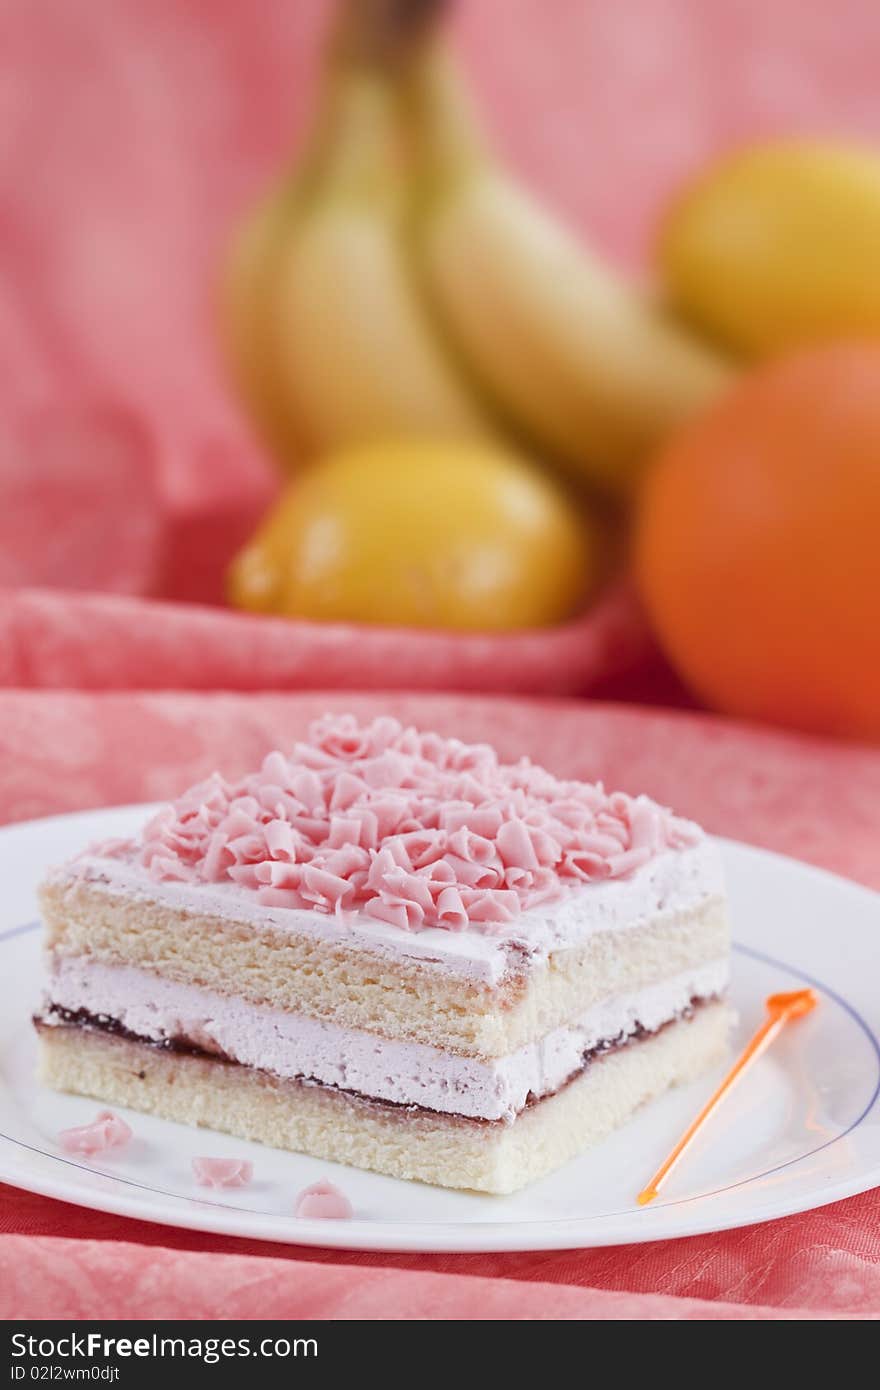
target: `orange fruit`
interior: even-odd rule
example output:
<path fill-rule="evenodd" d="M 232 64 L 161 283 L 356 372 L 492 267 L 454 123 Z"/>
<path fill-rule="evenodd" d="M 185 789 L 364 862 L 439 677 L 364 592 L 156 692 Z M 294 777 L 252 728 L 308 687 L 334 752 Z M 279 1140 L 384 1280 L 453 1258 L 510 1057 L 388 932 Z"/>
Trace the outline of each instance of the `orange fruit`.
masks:
<path fill-rule="evenodd" d="M 662 644 L 683 678 L 712 706 L 733 714 L 767 720 L 807 730 L 869 738 L 880 738 L 880 344 L 838 343 L 777 360 L 742 381 L 710 411 L 690 423 L 666 445 L 645 480 L 636 527 L 636 565 L 643 594 Z"/>

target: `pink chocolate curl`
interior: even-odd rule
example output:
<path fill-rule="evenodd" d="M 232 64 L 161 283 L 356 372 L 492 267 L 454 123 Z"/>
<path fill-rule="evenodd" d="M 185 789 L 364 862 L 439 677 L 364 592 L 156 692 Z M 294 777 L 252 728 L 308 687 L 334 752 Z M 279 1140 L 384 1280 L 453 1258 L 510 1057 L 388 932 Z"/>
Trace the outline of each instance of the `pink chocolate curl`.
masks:
<path fill-rule="evenodd" d="M 289 755 L 271 752 L 258 770 L 231 784 L 216 773 L 149 821 L 140 843 L 108 842 L 102 853 L 137 859 L 156 880 L 235 884 L 272 909 L 318 911 L 347 920 L 351 913 L 407 931 L 476 929 L 491 933 L 517 920 L 520 914 L 576 888 L 637 873 L 654 855 L 696 844 L 701 832 L 646 798 L 606 792 L 601 785 L 562 779 L 526 760 L 503 765 L 492 748 L 405 728 L 389 717 L 361 727 L 352 716 L 328 716 L 312 725 L 308 741 L 297 743 Z"/>
<path fill-rule="evenodd" d="M 328 1181 L 322 1180 L 302 1190 L 296 1200 L 294 1211 L 295 1217 L 347 1220 L 353 1216 L 353 1207 L 348 1198 L 336 1187 Z"/>
<path fill-rule="evenodd" d="M 198 1185 L 214 1188 L 239 1188 L 249 1184 L 253 1176 L 253 1165 L 251 1161 L 233 1158 L 229 1159 L 213 1157 L 197 1157 L 192 1160 L 192 1169 Z"/>
<path fill-rule="evenodd" d="M 132 1137 L 132 1131 L 126 1122 L 108 1110 L 99 1113 L 93 1122 L 61 1131 L 58 1136 L 59 1145 L 65 1152 L 86 1155 L 92 1155 L 111 1149 L 124 1147 Z"/>

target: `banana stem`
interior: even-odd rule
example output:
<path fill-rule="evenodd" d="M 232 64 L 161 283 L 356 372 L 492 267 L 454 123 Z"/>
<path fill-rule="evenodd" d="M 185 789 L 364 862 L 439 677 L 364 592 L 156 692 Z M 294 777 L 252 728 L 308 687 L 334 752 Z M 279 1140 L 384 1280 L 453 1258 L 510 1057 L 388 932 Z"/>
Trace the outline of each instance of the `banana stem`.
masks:
<path fill-rule="evenodd" d="M 312 166 L 319 171 L 322 189 L 332 187 L 381 196 L 399 178 L 404 157 L 401 122 L 393 107 L 399 102 L 413 127 L 433 184 L 457 176 L 485 159 L 485 144 L 453 62 L 437 38 L 438 23 L 449 7 L 449 0 L 341 0 L 325 54 L 325 104 L 313 144 Z"/>
<path fill-rule="evenodd" d="M 334 49 L 344 62 L 355 62 L 386 69 L 396 69 L 419 47 L 428 34 L 434 32 L 450 7 L 450 0 L 341 0 L 333 44 Z"/>
<path fill-rule="evenodd" d="M 393 94 L 382 79 L 370 73 L 356 70 L 333 75 L 334 89 L 323 124 L 320 154 L 317 161 L 321 189 L 325 195 L 334 191 L 379 198 L 395 185 L 400 176 L 402 153 Z"/>
<path fill-rule="evenodd" d="M 450 7 L 450 0 L 340 0 L 325 53 L 324 89 L 327 98 L 314 143 L 315 159 L 323 179 L 366 188 L 377 179 L 381 184 L 401 157 L 400 145 L 391 138 L 388 91 L 400 105 L 410 146 L 417 146 L 431 186 L 441 185 L 484 163 L 489 151 L 458 72 L 439 35 L 440 22 Z"/>
<path fill-rule="evenodd" d="M 426 44 L 413 63 L 403 90 L 403 99 L 410 111 L 416 142 L 430 181 L 437 186 L 455 180 L 484 166 L 490 156 L 490 148 L 455 60 L 443 43 L 435 40 Z"/>

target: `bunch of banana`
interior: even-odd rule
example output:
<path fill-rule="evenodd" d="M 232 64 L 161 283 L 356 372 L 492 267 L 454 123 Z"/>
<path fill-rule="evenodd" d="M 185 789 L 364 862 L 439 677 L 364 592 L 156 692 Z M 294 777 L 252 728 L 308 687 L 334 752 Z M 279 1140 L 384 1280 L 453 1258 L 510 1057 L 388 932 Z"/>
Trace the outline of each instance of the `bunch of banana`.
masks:
<path fill-rule="evenodd" d="M 268 198 L 246 225 L 235 246 L 223 292 L 224 337 L 238 385 L 260 429 L 283 463 L 291 465 L 341 446 L 406 435 L 480 435 L 489 432 L 486 409 L 437 333 L 406 248 L 412 184 L 406 158 L 398 97 L 381 44 L 381 19 L 387 7 L 368 0 L 348 0 L 328 51 L 320 109 L 315 128 L 300 165 Z"/>
<path fill-rule="evenodd" d="M 655 443 L 679 421 L 707 402 L 728 381 L 728 368 L 704 346 L 647 302 L 644 296 L 542 209 L 493 158 L 471 113 L 458 73 L 447 55 L 436 44 L 426 49 L 410 84 L 409 98 L 420 147 L 422 182 L 417 241 L 424 282 L 441 325 L 489 397 L 527 437 L 566 467 L 605 486 L 625 488 L 633 469 Z"/>
<path fill-rule="evenodd" d="M 226 286 L 226 337 L 243 395 L 278 456 L 289 465 L 338 447 L 386 437 L 514 434 L 577 475 L 612 491 L 625 491 L 641 458 L 675 423 L 710 400 L 727 382 L 729 369 L 543 212 L 494 160 L 472 115 L 458 75 L 435 30 L 446 0 L 344 0 L 340 27 L 327 61 L 320 116 L 304 161 L 257 214 L 237 246 Z"/>

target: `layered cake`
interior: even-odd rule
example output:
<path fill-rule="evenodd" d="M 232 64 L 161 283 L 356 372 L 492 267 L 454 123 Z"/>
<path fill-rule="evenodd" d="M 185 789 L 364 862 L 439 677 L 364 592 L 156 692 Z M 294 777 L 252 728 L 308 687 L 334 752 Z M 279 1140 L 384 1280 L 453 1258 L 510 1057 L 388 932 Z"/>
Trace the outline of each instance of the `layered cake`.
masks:
<path fill-rule="evenodd" d="M 217 773 L 151 818 L 138 839 L 100 843 L 49 874 L 42 889 L 49 983 L 38 1019 L 43 1079 L 59 1089 L 403 1178 L 497 1193 L 509 1193 L 570 1159 L 620 1125 L 644 1102 L 716 1063 L 726 1046 L 729 947 L 718 850 L 699 828 L 647 799 L 555 776 L 526 760 L 504 765 L 492 748 L 416 731 L 384 717 L 363 728 L 352 717 L 326 717 L 290 753 L 272 752 L 255 773 L 230 782 Z"/>

